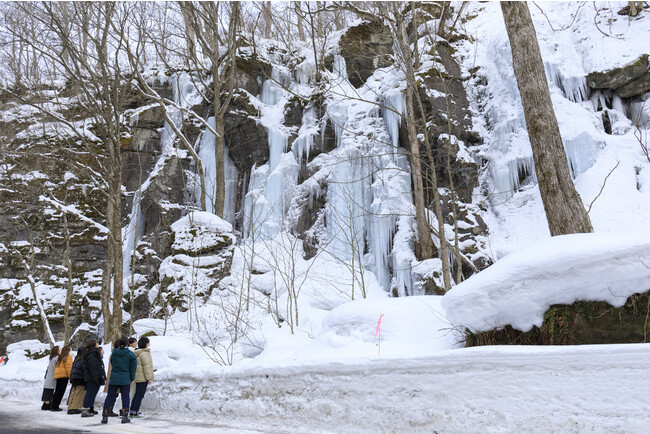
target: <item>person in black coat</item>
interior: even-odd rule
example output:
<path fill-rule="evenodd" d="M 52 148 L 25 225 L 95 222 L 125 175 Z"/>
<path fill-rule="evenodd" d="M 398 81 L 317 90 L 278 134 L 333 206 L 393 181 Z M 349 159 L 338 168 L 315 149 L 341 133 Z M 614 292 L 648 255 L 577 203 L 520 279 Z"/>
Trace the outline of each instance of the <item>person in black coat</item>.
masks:
<path fill-rule="evenodd" d="M 82 417 L 90 417 L 95 415 L 94 406 L 95 399 L 100 387 L 105 384 L 106 376 L 103 360 L 103 352 L 96 340 L 91 340 L 86 345 L 86 349 L 84 357 L 84 380 L 86 384 L 86 393 L 83 404 L 84 409 L 81 414 Z"/>

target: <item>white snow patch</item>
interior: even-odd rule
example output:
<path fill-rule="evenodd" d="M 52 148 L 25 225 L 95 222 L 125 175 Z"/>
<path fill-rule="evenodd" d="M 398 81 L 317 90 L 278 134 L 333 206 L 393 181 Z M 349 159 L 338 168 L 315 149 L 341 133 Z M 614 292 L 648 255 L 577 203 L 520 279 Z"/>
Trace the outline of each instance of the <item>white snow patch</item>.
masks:
<path fill-rule="evenodd" d="M 449 319 L 454 325 L 466 327 L 473 331 L 485 331 L 509 325 L 523 331 L 542 325 L 544 314 L 552 304 L 571 304 L 577 300 L 604 301 L 616 307 L 622 306 L 630 295 L 650 290 L 650 238 L 649 234 L 627 233 L 595 233 L 558 236 L 538 241 L 503 258 L 487 269 L 456 286 L 444 296 L 442 303 Z"/>

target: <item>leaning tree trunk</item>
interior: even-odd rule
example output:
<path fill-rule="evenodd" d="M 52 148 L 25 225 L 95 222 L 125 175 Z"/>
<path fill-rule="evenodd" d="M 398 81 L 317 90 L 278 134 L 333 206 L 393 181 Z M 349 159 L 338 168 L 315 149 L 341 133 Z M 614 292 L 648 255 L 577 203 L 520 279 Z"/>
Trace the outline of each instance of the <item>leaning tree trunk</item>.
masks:
<path fill-rule="evenodd" d="M 215 136 L 215 165 L 216 169 L 215 186 L 215 190 L 213 193 L 213 213 L 223 218 L 224 216 L 225 194 L 225 163 L 224 130 L 225 132 L 224 116 L 221 98 L 221 91 L 222 91 L 219 73 L 218 66 L 213 68 L 213 75 L 214 79 L 213 90 L 214 92 L 213 101 L 215 113 L 215 131 L 218 133 Z"/>
<path fill-rule="evenodd" d="M 501 6 L 511 46 L 514 71 L 521 97 L 527 128 L 532 149 L 538 183 L 551 235 L 593 232 L 592 226 L 581 199 L 573 184 L 556 117 L 553 108 L 541 55 L 534 27 L 527 4 L 523 2 L 502 2 Z"/>

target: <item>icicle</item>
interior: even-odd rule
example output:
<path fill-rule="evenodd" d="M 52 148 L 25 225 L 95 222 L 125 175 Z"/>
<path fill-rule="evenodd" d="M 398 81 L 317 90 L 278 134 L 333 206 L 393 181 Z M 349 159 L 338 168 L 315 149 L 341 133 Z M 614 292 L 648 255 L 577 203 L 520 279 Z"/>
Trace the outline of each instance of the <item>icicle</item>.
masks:
<path fill-rule="evenodd" d="M 255 237 L 259 236 L 274 237 L 282 230 L 291 193 L 297 181 L 299 167 L 293 154 L 287 152 L 288 138 L 286 132 L 282 129 L 284 106 L 286 102 L 286 92 L 278 83 L 285 84 L 289 81 L 285 70 L 274 66 L 272 72 L 272 79 L 267 80 L 262 84 L 261 101 L 268 106 L 266 114 L 273 117 L 275 124 L 267 127 L 269 155 L 269 160 L 267 164 L 251 172 L 251 179 L 249 189 L 245 203 L 245 228 L 247 235 Z"/>
<path fill-rule="evenodd" d="M 556 64 L 549 63 L 545 63 L 546 74 L 549 81 L 561 90 L 566 98 L 573 102 L 586 101 L 589 96 L 589 87 L 585 77 L 565 77 L 560 71 Z"/>
<path fill-rule="evenodd" d="M 242 223 L 242 233 L 246 236 L 245 215 L 247 203 L 248 183 L 248 178 L 249 172 L 244 172 L 243 177 L 241 191 L 240 219 Z"/>
<path fill-rule="evenodd" d="M 330 246 L 336 257 L 343 261 L 350 261 L 354 257 L 356 261 L 363 255 L 364 249 L 365 231 L 363 206 L 365 202 L 364 195 L 367 190 L 365 183 L 367 179 L 365 168 L 361 160 L 353 149 L 349 151 L 345 160 L 337 163 L 333 171 L 332 180 L 328 187 L 328 202 L 327 213 L 328 229 L 332 238 Z"/>
<path fill-rule="evenodd" d="M 402 121 L 402 117 L 406 112 L 405 99 L 403 94 L 399 89 L 394 89 L 384 94 L 384 107 L 382 108 L 383 116 L 393 148 L 397 148 L 399 145 L 399 130 Z"/>
<path fill-rule="evenodd" d="M 134 250 L 144 233 L 144 217 L 141 211 L 140 202 L 140 191 L 135 191 L 133 199 L 132 210 L 129 219 L 129 224 L 123 229 L 122 239 L 123 237 L 123 273 L 124 277 L 130 276 L 132 274 L 131 263 Z"/>
<path fill-rule="evenodd" d="M 306 60 L 301 63 L 297 65 L 295 74 L 296 80 L 299 84 L 306 85 L 313 82 L 315 77 L 316 71 L 316 67 L 313 61 Z"/>
<path fill-rule="evenodd" d="M 650 126 L 650 99 L 645 101 L 640 101 L 632 103 L 630 107 L 630 118 L 633 124 L 647 130 Z"/>
<path fill-rule="evenodd" d="M 613 94 L 612 103 L 612 109 L 616 110 L 627 116 L 628 114 L 628 110 L 627 110 L 625 105 L 622 100 L 617 94 Z"/>
<path fill-rule="evenodd" d="M 206 128 L 201 135 L 198 154 L 202 164 L 204 173 L 206 202 L 206 211 L 209 212 L 214 213 L 213 205 L 216 197 L 216 177 L 217 171 L 215 157 L 215 136 L 210 130 Z M 214 129 L 216 125 L 214 117 L 210 117 L 207 121 L 208 125 Z"/>
<path fill-rule="evenodd" d="M 347 104 L 340 102 L 336 103 L 328 104 L 327 109 L 327 116 L 333 124 L 335 132 L 336 142 L 337 147 L 340 147 L 344 129 L 347 122 L 347 116 L 348 108 Z"/>
<path fill-rule="evenodd" d="M 592 167 L 595 162 L 597 154 L 601 147 L 589 134 L 584 132 L 579 135 L 571 139 L 564 141 L 565 150 L 567 157 L 571 174 L 573 178 L 574 178 Z"/>
<path fill-rule="evenodd" d="M 229 156 L 228 147 L 224 144 L 224 164 L 225 186 L 225 193 L 224 210 L 223 214 L 225 220 L 230 222 L 234 228 L 235 220 L 237 189 L 237 185 L 239 174 L 238 170 Z"/>
<path fill-rule="evenodd" d="M 333 71 L 335 75 L 336 75 L 343 79 L 347 80 L 348 78 L 347 67 L 346 62 L 344 57 L 339 54 L 335 54 L 334 57 Z"/>
<path fill-rule="evenodd" d="M 317 135 L 319 130 L 316 117 L 315 109 L 312 105 L 304 112 L 300 129 L 298 133 L 298 137 L 294 140 L 292 147 L 293 152 L 299 164 L 302 162 L 302 158 L 309 159 L 309 154 L 313 145 L 314 139 Z"/>
<path fill-rule="evenodd" d="M 527 181 L 536 182 L 536 177 L 534 169 L 534 162 L 532 156 L 519 158 L 502 163 L 497 163 L 493 162 L 492 167 L 492 177 L 494 181 L 495 191 L 491 193 L 495 196 L 497 201 L 508 199 L 519 189 L 520 185 Z"/>

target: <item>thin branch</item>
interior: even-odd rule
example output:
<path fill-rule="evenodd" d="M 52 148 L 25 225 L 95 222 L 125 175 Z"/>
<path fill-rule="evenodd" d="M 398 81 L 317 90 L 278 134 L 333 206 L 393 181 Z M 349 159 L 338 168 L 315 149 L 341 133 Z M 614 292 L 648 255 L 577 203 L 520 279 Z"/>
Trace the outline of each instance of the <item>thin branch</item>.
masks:
<path fill-rule="evenodd" d="M 588 215 L 591 210 L 593 205 L 598 198 L 599 198 L 603 191 L 606 185 L 607 181 L 610 176 L 619 165 L 621 161 L 618 161 L 616 165 L 613 167 L 605 178 L 599 192 L 589 205 L 587 211 Z"/>

